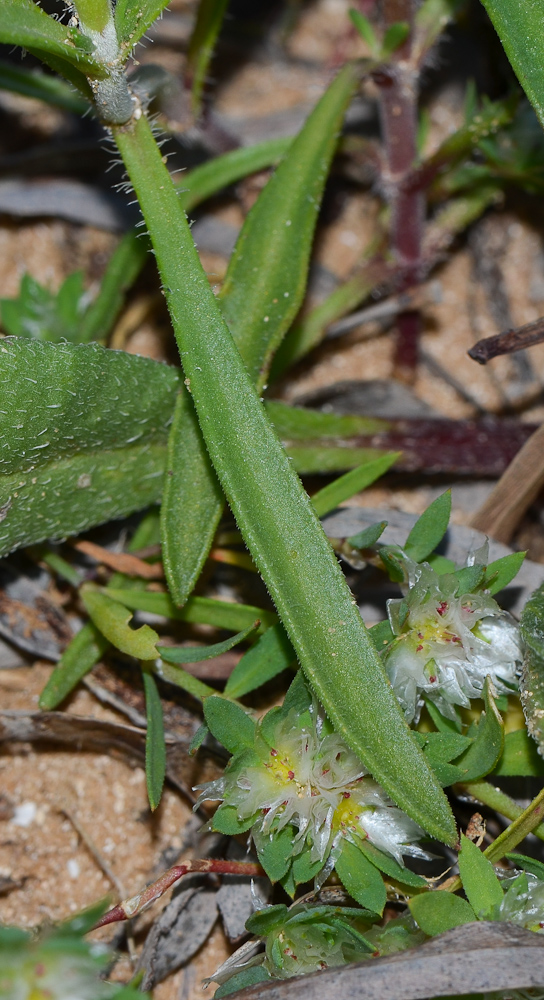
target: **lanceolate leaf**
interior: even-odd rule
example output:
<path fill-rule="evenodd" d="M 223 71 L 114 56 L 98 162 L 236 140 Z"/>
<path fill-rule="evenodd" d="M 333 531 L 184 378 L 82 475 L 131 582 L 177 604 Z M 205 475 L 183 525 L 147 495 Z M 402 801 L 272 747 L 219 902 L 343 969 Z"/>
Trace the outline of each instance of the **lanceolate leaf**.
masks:
<path fill-rule="evenodd" d="M 145 696 L 147 723 L 145 754 L 146 781 L 149 802 L 152 812 L 156 809 L 160 802 L 166 771 L 166 753 L 162 704 L 155 680 L 147 664 L 142 664 L 142 674 Z"/>
<path fill-rule="evenodd" d="M 359 492 L 365 489 L 386 472 L 400 456 L 401 452 L 392 452 L 383 454 L 364 463 L 318 491 L 312 498 L 314 509 L 319 517 L 323 517 L 344 501 L 349 499 Z"/>
<path fill-rule="evenodd" d="M 165 465 L 167 436 L 176 394 L 181 383 L 179 371 L 152 361 L 92 345 L 49 344 L 20 339 L 4 339 L 0 347 L 0 436 L 4 444 L 0 460 L 0 556 L 18 547 L 51 538 L 61 538 L 159 501 Z"/>
<path fill-rule="evenodd" d="M 81 115 L 85 114 L 89 109 L 89 103 L 83 98 L 74 92 L 73 88 L 62 80 L 38 70 L 30 70 L 0 60 L 0 88 L 45 101 L 50 104 Z"/>
<path fill-rule="evenodd" d="M 233 698 L 239 698 L 265 683 L 294 663 L 296 657 L 291 644 L 282 626 L 278 623 L 267 630 L 259 639 L 244 655 L 234 669 L 227 682 L 225 689 L 225 694 Z"/>
<path fill-rule="evenodd" d="M 448 490 L 431 503 L 412 528 L 409 534 L 404 547 L 406 554 L 416 562 L 420 562 L 426 559 L 439 544 L 447 530 L 451 509 L 451 491 Z"/>
<path fill-rule="evenodd" d="M 0 42 L 19 46 L 60 59 L 73 65 L 80 71 L 93 78 L 104 78 L 107 72 L 104 66 L 92 57 L 94 45 L 76 29 L 62 24 L 46 14 L 33 0 L 0 0 Z"/>
<path fill-rule="evenodd" d="M 198 258 L 182 208 L 146 119 L 142 117 L 130 128 L 112 130 L 151 233 L 187 381 L 210 456 L 241 531 L 275 603 L 305 673 L 338 731 L 400 806 L 433 835 L 452 844 L 456 838 L 455 824 L 446 798 L 409 731 L 337 561 L 301 485 L 273 431 L 251 379 L 227 327 Z"/>
<path fill-rule="evenodd" d="M 544 756 L 544 587 L 540 587 L 531 597 L 525 606 L 520 621 L 520 630 L 524 645 L 524 656 L 520 684 L 520 694 L 529 733 L 536 742 L 539 753 Z"/>
<path fill-rule="evenodd" d="M 544 124 L 544 38 L 542 30 L 542 10 L 540 4 L 523 0 L 482 0 L 521 84 L 533 105 L 542 124 Z"/>
<path fill-rule="evenodd" d="M 409 902 L 410 909 L 414 918 L 423 932 L 430 936 L 441 934 L 462 924 L 476 921 L 476 917 L 470 905 L 467 901 L 444 890 L 438 890 L 414 896 Z"/>
<path fill-rule="evenodd" d="M 122 54 L 126 57 L 132 48 L 139 40 L 167 6 L 168 0 L 124 0 L 117 0 L 115 7 L 115 23 L 118 39 L 122 50 Z"/>
<path fill-rule="evenodd" d="M 195 24 L 188 48 L 186 71 L 191 82 L 194 113 L 199 114 L 201 110 L 202 98 L 208 69 L 223 20 L 228 0 L 200 0 Z"/>
<path fill-rule="evenodd" d="M 94 666 L 110 645 L 92 622 L 87 622 L 71 641 L 51 674 L 47 683 L 40 696 L 39 707 L 45 711 L 49 711 L 57 707 L 79 682 Z"/>
<path fill-rule="evenodd" d="M 157 646 L 158 651 L 163 660 L 169 663 L 176 664 L 199 662 L 213 658 L 228 651 L 241 642 L 252 632 L 257 628 L 260 623 L 258 620 L 247 628 L 228 639 L 208 646 L 186 647 Z"/>
<path fill-rule="evenodd" d="M 247 217 L 232 256 L 220 299 L 224 316 L 253 381 L 262 388 L 273 353 L 299 309 L 305 289 L 312 239 L 325 182 L 346 108 L 357 84 L 359 72 L 349 64 L 338 76 L 321 100 Z M 188 416 L 189 401 L 181 399 L 172 430 L 162 510 L 163 559 L 170 590 L 176 602 L 182 605 L 194 586 L 209 549 L 223 506 L 222 496 L 196 429 Z M 200 511 L 197 519 L 192 515 L 190 511 Z"/>
<path fill-rule="evenodd" d="M 463 887 L 470 904 L 478 918 L 492 920 L 503 899 L 503 891 L 491 863 L 477 846 L 465 836 L 461 834 L 461 848 L 459 856 L 459 872 L 463 883 Z"/>

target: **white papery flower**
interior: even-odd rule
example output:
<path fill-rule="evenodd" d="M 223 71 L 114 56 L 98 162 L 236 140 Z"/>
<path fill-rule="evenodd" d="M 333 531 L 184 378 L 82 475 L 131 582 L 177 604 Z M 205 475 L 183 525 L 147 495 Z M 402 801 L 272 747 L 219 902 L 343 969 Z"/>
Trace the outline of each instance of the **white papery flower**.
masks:
<path fill-rule="evenodd" d="M 518 627 L 513 618 L 499 607 L 496 601 L 486 593 L 467 593 L 459 590 L 459 582 L 454 574 L 439 575 L 426 563 L 418 564 L 403 555 L 407 578 L 405 598 L 388 602 L 388 614 L 392 630 L 397 638 L 382 653 L 385 669 L 408 722 L 417 721 L 426 695 L 446 717 L 455 718 L 454 705 L 469 707 L 471 699 L 481 697 L 486 677 L 490 675 L 497 693 L 507 693 L 517 686 L 517 676 L 522 657 Z M 488 553 L 479 550 L 466 565 L 473 565 Z"/>
<path fill-rule="evenodd" d="M 424 832 L 389 799 L 381 788 L 367 773 L 361 762 L 338 734 L 322 732 L 320 715 L 304 713 L 309 722 L 302 722 L 294 710 L 279 721 L 273 734 L 273 745 L 265 741 L 257 729 L 255 747 L 260 763 L 237 767 L 236 756 L 222 778 L 202 786 L 199 802 L 205 799 L 221 799 L 225 804 L 235 807 L 238 819 L 246 822 L 258 850 L 288 825 L 297 829 L 290 848 L 293 857 L 309 849 L 311 862 L 333 860 L 343 837 L 355 842 L 366 838 L 379 849 L 391 855 L 401 864 L 403 854 L 428 858 L 428 854 L 414 844 Z"/>

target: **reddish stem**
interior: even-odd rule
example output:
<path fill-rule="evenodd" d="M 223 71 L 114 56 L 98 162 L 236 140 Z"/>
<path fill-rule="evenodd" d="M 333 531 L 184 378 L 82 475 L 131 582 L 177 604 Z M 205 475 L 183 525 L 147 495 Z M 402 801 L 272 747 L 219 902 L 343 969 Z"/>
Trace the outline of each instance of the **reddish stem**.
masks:
<path fill-rule="evenodd" d="M 380 112 L 385 149 L 386 165 L 382 175 L 384 190 L 392 209 L 391 232 L 391 247 L 400 276 L 397 291 L 402 294 L 421 281 L 421 252 L 425 206 L 425 196 L 421 188 L 405 184 L 413 169 L 417 154 L 417 71 L 411 61 L 411 41 L 409 37 L 395 53 L 394 60 L 374 77 L 380 89 Z M 413 381 L 417 362 L 417 346 L 420 329 L 420 314 L 411 310 L 399 315 L 394 367 L 394 375 L 406 381 Z M 382 18 L 385 29 L 396 22 L 403 21 L 413 25 L 413 0 L 382 0 Z"/>
<path fill-rule="evenodd" d="M 261 877 L 265 874 L 260 865 L 254 863 L 238 862 L 214 859 L 205 859 L 189 861 L 173 867 L 165 872 L 153 883 L 149 885 L 133 897 L 118 904 L 102 916 L 93 929 L 99 928 L 108 924 L 132 918 L 147 908 L 181 878 L 185 875 L 191 873 L 209 873 L 243 875 L 254 877 Z"/>

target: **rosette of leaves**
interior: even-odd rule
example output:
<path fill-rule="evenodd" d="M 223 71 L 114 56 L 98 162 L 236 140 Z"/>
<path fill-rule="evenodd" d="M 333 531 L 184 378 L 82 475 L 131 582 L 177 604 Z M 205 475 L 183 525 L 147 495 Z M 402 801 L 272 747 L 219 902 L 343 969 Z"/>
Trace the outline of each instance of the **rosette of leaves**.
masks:
<path fill-rule="evenodd" d="M 290 687 L 282 707 L 270 710 L 258 724 L 239 706 L 215 695 L 204 699 L 205 720 L 212 733 L 233 755 L 222 777 L 201 787 L 201 799 L 223 800 L 212 819 L 212 829 L 233 836 L 250 830 L 260 862 L 273 883 L 279 881 L 291 896 L 298 885 L 315 878 L 321 883 L 334 868 L 350 895 L 370 911 L 381 914 L 387 897 L 382 873 L 393 880 L 416 887 L 424 886 L 426 881 L 403 866 L 403 855 L 429 857 L 417 843 L 424 833 L 402 810 L 395 806 L 319 710 L 300 673 Z"/>

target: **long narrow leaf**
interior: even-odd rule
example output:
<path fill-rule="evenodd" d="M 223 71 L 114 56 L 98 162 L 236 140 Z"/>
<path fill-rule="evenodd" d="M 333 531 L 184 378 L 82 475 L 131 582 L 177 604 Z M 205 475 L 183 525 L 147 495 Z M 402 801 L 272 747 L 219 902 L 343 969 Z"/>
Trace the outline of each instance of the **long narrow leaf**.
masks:
<path fill-rule="evenodd" d="M 391 452 L 366 462 L 342 476 L 319 491 L 312 498 L 312 504 L 318 517 L 323 517 L 340 504 L 368 487 L 387 471 L 397 460 L 400 456 L 401 452 Z"/>
<path fill-rule="evenodd" d="M 50 104 L 64 109 L 73 113 L 83 115 L 89 110 L 90 105 L 62 80 L 37 70 L 25 69 L 0 60 L 0 88 L 26 96 L 45 101 Z"/>
<path fill-rule="evenodd" d="M 446 799 L 405 722 L 342 573 L 310 503 L 271 426 L 251 378 L 231 336 L 195 250 L 190 229 L 145 116 L 127 128 L 112 130 L 151 234 L 186 377 L 213 464 L 245 540 L 276 605 L 304 671 L 339 732 L 394 799 L 431 834 L 452 844 L 456 838 L 455 822 Z"/>
<path fill-rule="evenodd" d="M 166 754 L 162 705 L 156 682 L 151 672 L 151 664 L 143 663 L 142 668 L 142 674 L 145 696 L 147 724 L 145 751 L 145 760 L 146 782 L 149 802 L 152 812 L 156 809 L 160 803 L 166 770 Z"/>
<path fill-rule="evenodd" d="M 195 24 L 188 48 L 187 55 L 187 74 L 191 83 L 193 111 L 196 115 L 200 114 L 202 106 L 202 98 L 208 70 L 226 10 L 228 0 L 200 0 Z"/>
<path fill-rule="evenodd" d="M 189 210 L 211 195 L 250 174 L 259 171 L 276 163 L 284 156 L 292 144 L 292 137 L 267 140 L 253 146 L 233 150 L 206 162 L 182 175 L 177 184 L 184 207 Z"/>
<path fill-rule="evenodd" d="M 232 257 L 221 295 L 221 308 L 253 381 L 262 387 L 272 355 L 300 307 L 305 287 L 312 239 L 324 185 L 347 104 L 353 93 L 360 73 L 349 64 L 338 76 L 321 100 L 247 217 Z M 204 448 L 199 445 L 193 429 L 188 436 L 182 426 L 188 421 L 179 417 L 171 431 L 170 458 L 164 492 L 162 511 L 163 550 L 165 570 L 171 592 L 177 603 L 182 604 L 195 585 L 206 557 L 221 514 L 223 502 L 215 477 L 209 472 Z M 203 513 L 197 526 L 192 512 L 201 508 Z M 190 403 L 180 401 L 179 406 L 187 412 Z"/>
<path fill-rule="evenodd" d="M 52 673 L 40 696 L 39 707 L 45 711 L 50 711 L 56 708 L 81 680 L 96 664 L 109 646 L 108 640 L 104 638 L 92 622 L 87 622 L 70 642 Z"/>
<path fill-rule="evenodd" d="M 220 655 L 228 651 L 248 637 L 259 626 L 260 621 L 256 620 L 253 624 L 226 640 L 209 646 L 191 647 L 180 647 L 158 646 L 158 651 L 164 661 L 175 665 L 180 664 L 204 661 Z"/>
<path fill-rule="evenodd" d="M 93 44 L 75 28 L 66 26 L 50 17 L 32 0 L 0 0 L 0 42 L 15 45 L 58 58 L 75 66 L 81 72 L 92 78 L 103 79 L 107 74 L 107 70 L 101 63 L 92 57 Z"/>
<path fill-rule="evenodd" d="M 147 30 L 161 14 L 169 0 L 128 0 L 117 0 L 115 7 L 115 24 L 122 56 L 126 56 Z"/>

